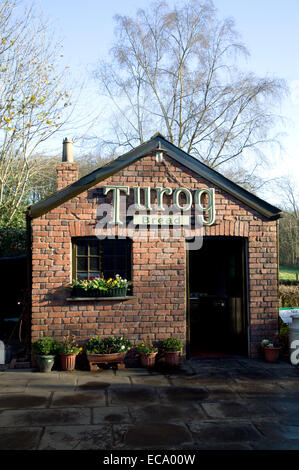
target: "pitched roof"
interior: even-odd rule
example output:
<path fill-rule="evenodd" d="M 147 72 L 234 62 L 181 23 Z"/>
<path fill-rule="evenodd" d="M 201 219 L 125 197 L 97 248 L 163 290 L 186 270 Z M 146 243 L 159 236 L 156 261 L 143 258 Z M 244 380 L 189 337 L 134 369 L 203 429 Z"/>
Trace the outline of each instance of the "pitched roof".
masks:
<path fill-rule="evenodd" d="M 256 196 L 225 177 L 219 173 L 177 147 L 163 137 L 161 134 L 157 133 L 148 141 L 140 145 L 134 149 L 122 155 L 104 166 L 97 169 L 68 186 L 47 198 L 33 205 L 28 208 L 28 215 L 32 218 L 39 217 L 90 188 L 100 182 L 105 180 L 116 173 L 156 150 L 160 149 L 177 162 L 193 171 L 193 172 L 214 184 L 268 219 L 276 219 L 280 217 L 281 210 Z"/>

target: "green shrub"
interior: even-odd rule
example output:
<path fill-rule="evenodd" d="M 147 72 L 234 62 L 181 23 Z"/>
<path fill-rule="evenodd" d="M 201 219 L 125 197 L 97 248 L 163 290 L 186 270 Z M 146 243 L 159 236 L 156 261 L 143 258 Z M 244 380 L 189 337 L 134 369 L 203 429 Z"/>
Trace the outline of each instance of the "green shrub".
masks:
<path fill-rule="evenodd" d="M 103 341 L 99 336 L 95 336 L 87 340 L 83 346 L 83 350 L 88 354 L 99 354 L 104 353 L 104 346 Z"/>
<path fill-rule="evenodd" d="M 131 347 L 131 342 L 123 336 L 119 337 L 108 337 L 103 339 L 98 336 L 94 336 L 84 343 L 83 350 L 88 354 L 105 354 L 120 353 L 124 353 L 128 351 Z"/>
<path fill-rule="evenodd" d="M 18 229 L 8 229 L 0 228 L 0 257 L 5 257 L 16 256 L 26 254 L 26 230 Z"/>
<path fill-rule="evenodd" d="M 174 337 L 170 337 L 168 338 L 163 340 L 161 344 L 161 346 L 163 350 L 172 352 L 177 351 L 181 351 L 182 347 L 182 341 L 179 339 Z"/>
<path fill-rule="evenodd" d="M 58 353 L 60 346 L 59 342 L 54 339 L 55 338 L 49 337 L 44 337 L 32 343 L 32 349 L 35 354 L 40 355 L 55 355 Z"/>

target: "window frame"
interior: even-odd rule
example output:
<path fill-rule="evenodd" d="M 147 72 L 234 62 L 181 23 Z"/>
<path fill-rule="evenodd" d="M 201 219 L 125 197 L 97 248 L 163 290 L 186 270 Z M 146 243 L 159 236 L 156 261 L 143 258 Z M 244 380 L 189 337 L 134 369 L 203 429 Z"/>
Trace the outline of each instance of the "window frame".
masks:
<path fill-rule="evenodd" d="M 78 280 L 77 274 L 78 276 L 77 262 L 78 256 L 83 258 L 87 258 L 87 271 L 80 271 L 83 272 L 87 272 L 88 279 L 90 279 L 90 273 L 94 273 L 95 270 L 90 269 L 90 257 L 99 258 L 99 273 L 104 273 L 105 276 L 103 263 L 104 259 L 104 253 L 105 249 L 103 245 L 107 239 L 100 240 L 96 237 L 90 236 L 78 236 L 76 237 L 72 237 L 71 241 L 72 247 L 72 280 Z M 77 251 L 78 245 L 78 241 L 98 241 L 99 245 L 99 255 L 90 255 L 90 244 L 87 245 L 87 255 L 78 255 Z M 128 258 L 126 263 L 127 267 L 127 273 L 126 277 L 130 282 L 132 279 L 133 266 L 132 262 L 133 260 L 132 239 L 128 237 L 124 238 L 126 239 L 121 238 L 120 240 L 126 240 L 127 244 L 127 254 Z M 118 236 L 113 239 L 118 241 Z M 119 273 L 115 272 L 114 275 Z"/>

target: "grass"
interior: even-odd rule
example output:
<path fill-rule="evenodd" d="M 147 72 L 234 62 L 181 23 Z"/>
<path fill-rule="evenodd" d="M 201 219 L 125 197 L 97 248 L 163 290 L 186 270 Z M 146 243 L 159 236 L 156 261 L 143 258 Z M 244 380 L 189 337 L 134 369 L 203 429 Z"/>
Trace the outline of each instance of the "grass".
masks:
<path fill-rule="evenodd" d="M 298 274 L 298 279 L 299 277 L 299 267 L 292 267 L 284 266 L 280 266 L 279 271 L 279 279 L 282 280 L 296 280 L 296 274 Z"/>

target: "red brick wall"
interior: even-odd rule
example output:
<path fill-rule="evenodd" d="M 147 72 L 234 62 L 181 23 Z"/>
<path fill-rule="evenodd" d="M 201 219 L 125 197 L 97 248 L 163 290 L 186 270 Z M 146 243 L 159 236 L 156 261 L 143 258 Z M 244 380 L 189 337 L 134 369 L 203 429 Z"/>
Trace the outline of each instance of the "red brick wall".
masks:
<path fill-rule="evenodd" d="M 192 190 L 201 187 L 215 187 L 216 207 L 216 220 L 214 226 L 204 227 L 204 234 L 208 236 L 231 236 L 246 237 L 248 241 L 250 357 L 257 357 L 260 350 L 260 341 L 265 337 L 274 340 L 277 335 L 278 313 L 277 279 L 278 271 L 277 246 L 277 222 L 267 220 L 232 197 L 166 156 L 163 163 L 157 163 L 154 156 L 148 156 L 80 195 L 41 217 L 32 220 L 33 237 L 32 256 L 32 341 L 44 335 L 54 335 L 58 339 L 69 330 L 82 340 L 96 334 L 104 336 L 124 334 L 134 341 L 150 336 L 154 340 L 160 340 L 171 334 L 186 340 L 186 283 L 185 242 L 183 238 L 163 241 L 159 235 L 155 240 L 143 241 L 133 240 L 133 282 L 135 299 L 123 301 L 67 301 L 70 292 L 66 289 L 71 280 L 71 236 L 95 235 L 96 211 L 100 201 L 111 201 L 110 193 L 100 200 L 95 196 L 98 187 L 111 184 L 131 186 L 164 186 L 175 188 L 182 186 Z"/>
<path fill-rule="evenodd" d="M 78 180 L 78 168 L 76 164 L 68 162 L 64 162 L 56 168 L 57 176 L 57 189 L 59 190 L 73 183 Z"/>

